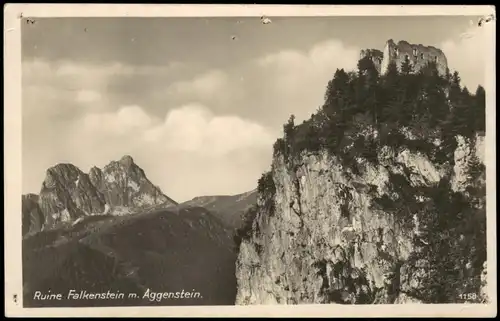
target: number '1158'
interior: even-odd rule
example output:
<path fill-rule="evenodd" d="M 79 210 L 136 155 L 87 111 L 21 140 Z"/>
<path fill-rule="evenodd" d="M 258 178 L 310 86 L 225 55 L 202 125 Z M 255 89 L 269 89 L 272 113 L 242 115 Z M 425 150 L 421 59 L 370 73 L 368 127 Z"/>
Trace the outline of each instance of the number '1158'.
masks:
<path fill-rule="evenodd" d="M 459 295 L 459 298 L 463 300 L 473 300 L 477 299 L 477 294 L 475 293 L 464 293 Z"/>

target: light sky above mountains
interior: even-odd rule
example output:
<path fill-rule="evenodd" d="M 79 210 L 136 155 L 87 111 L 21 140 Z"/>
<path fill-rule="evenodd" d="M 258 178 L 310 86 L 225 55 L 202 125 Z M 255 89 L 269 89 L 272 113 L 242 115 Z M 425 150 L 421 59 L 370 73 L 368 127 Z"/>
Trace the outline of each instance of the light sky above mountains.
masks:
<path fill-rule="evenodd" d="M 471 26 L 470 20 L 477 22 L 478 17 L 463 16 L 435 17 L 375 17 L 270 17 L 272 24 L 261 24 L 258 18 L 38 18 L 35 24 L 22 24 L 23 193 L 38 193 L 47 168 L 62 162 L 72 163 L 87 172 L 94 165 L 101 167 L 128 154 L 144 169 L 149 179 L 160 187 L 165 194 L 179 202 L 203 195 L 238 194 L 254 189 L 262 172 L 270 168 L 273 142 L 282 134 L 282 126 L 291 114 L 295 114 L 298 122 L 308 118 L 322 103 L 326 86 L 337 68 L 355 69 L 361 49 L 372 48 L 382 49 L 389 38 L 439 47 L 446 53 L 450 69 L 459 71 L 464 85 L 474 92 L 478 84 L 484 84 L 485 70 L 484 47 L 487 43 L 475 24 Z M 463 37 L 464 32 L 469 32 L 471 36 Z"/>

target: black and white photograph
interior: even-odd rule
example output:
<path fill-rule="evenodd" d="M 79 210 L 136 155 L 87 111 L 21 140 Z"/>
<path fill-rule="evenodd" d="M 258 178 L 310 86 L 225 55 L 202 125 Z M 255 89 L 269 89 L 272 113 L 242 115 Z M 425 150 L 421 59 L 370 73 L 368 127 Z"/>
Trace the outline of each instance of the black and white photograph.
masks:
<path fill-rule="evenodd" d="M 19 46 L 19 98 L 3 112 L 19 113 L 18 143 L 19 169 L 8 176 L 19 185 L 7 198 L 15 209 L 6 211 L 6 246 L 19 243 L 19 289 L 6 292 L 6 300 L 20 310 L 41 311 L 52 308 L 182 307 L 246 307 L 283 307 L 310 305 L 329 308 L 332 316 L 345 306 L 373 307 L 386 305 L 423 312 L 433 306 L 459 306 L 482 307 L 493 317 L 496 311 L 496 255 L 496 201 L 486 196 L 496 193 L 494 51 L 495 8 L 475 5 L 468 14 L 383 15 L 381 8 L 371 15 L 337 14 L 327 15 L 283 15 L 277 6 L 235 10 L 234 15 L 196 15 L 203 7 L 198 8 L 191 16 L 174 16 L 121 14 L 86 16 L 31 14 L 17 10 L 15 19 Z M 78 11 L 76 3 L 65 7 Z"/>

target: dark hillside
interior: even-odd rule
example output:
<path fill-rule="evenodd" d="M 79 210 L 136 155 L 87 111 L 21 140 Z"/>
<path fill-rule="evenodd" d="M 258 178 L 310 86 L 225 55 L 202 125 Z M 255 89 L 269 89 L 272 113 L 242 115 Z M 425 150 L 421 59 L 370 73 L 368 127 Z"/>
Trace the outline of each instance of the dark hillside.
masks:
<path fill-rule="evenodd" d="M 234 305 L 236 288 L 235 273 L 235 253 L 232 246 L 230 233 L 220 222 L 203 208 L 192 208 L 179 211 L 163 211 L 107 220 L 107 226 L 92 229 L 92 233 L 73 233 L 66 242 L 60 241 L 63 234 L 69 235 L 68 231 L 60 232 L 51 231 L 45 240 L 45 246 L 39 246 L 43 233 L 37 234 L 38 242 L 31 242 L 28 237 L 24 242 L 24 279 L 25 289 L 24 306 L 98 306 L 155 304 L 160 305 Z M 78 291 L 84 290 L 96 293 L 111 291 L 138 294 L 140 299 L 108 300 L 78 300 L 46 301 L 32 300 L 35 291 L 62 293 L 64 298 L 71 289 Z M 165 299 L 160 302 L 151 302 L 146 298 L 140 300 L 148 288 L 152 292 L 176 292 L 180 291 L 199 292 L 202 297 L 186 299 Z"/>

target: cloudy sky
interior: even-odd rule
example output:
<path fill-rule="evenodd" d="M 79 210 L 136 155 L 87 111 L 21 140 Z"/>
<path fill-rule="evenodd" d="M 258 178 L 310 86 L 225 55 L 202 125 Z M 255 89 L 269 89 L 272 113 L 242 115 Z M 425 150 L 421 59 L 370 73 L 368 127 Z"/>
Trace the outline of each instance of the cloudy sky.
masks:
<path fill-rule="evenodd" d="M 481 48 L 484 44 L 483 37 L 470 29 L 470 19 L 477 21 L 477 17 L 456 17 L 317 17 L 271 18 L 272 23 L 264 25 L 256 18 L 39 18 L 35 24 L 22 23 L 23 193 L 38 193 L 47 168 L 61 162 L 73 163 L 87 173 L 92 165 L 102 166 L 126 154 L 131 155 L 152 181 L 160 186 L 164 193 L 178 201 L 184 201 L 200 195 L 235 194 L 254 189 L 261 173 L 270 167 L 272 144 L 281 133 L 282 125 L 293 112 L 300 122 L 321 106 L 326 85 L 337 68 L 355 68 L 361 48 L 381 48 L 389 38 L 441 47 L 447 56 L 450 69 L 459 71 L 465 85 L 474 90 L 479 83 L 484 83 L 485 66 Z M 468 37 L 463 37 L 463 32 L 470 32 Z"/>

